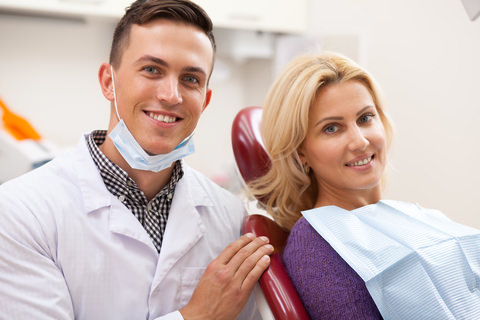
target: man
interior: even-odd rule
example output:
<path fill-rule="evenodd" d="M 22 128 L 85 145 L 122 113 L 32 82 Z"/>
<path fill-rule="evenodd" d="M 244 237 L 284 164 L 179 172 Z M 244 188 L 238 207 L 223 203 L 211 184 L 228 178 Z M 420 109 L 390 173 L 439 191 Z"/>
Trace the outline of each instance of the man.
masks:
<path fill-rule="evenodd" d="M 200 7 L 186 0 L 152 0 L 134 2 L 119 23 L 115 31 L 109 63 L 101 64 L 99 78 L 103 94 L 111 103 L 111 116 L 108 131 L 95 131 L 83 137 L 75 150 L 59 157 L 40 168 L 2 185 L 0 191 L 0 319 L 227 319 L 260 317 L 251 300 L 247 303 L 254 285 L 269 263 L 269 255 L 273 250 L 267 239 L 244 235 L 238 239 L 240 225 L 245 213 L 240 201 L 179 160 L 193 151 L 191 135 L 203 110 L 207 107 L 211 94 L 207 84 L 213 67 L 215 46 L 210 19 Z"/>

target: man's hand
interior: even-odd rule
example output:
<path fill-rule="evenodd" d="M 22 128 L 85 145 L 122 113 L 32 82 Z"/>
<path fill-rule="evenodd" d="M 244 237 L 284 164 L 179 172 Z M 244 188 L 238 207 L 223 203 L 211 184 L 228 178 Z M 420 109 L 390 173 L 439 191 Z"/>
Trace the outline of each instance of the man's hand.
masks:
<path fill-rule="evenodd" d="M 226 247 L 219 256 L 208 265 L 194 292 L 190 301 L 180 312 L 185 320 L 192 320 L 196 319 L 209 320 L 226 320 L 234 319 L 238 316 L 245 305 L 256 283 L 264 271 L 270 265 L 270 259 L 269 255 L 273 252 L 273 248 L 269 243 L 268 238 L 262 237 L 255 238 L 254 234 L 246 234 L 241 237 Z"/>

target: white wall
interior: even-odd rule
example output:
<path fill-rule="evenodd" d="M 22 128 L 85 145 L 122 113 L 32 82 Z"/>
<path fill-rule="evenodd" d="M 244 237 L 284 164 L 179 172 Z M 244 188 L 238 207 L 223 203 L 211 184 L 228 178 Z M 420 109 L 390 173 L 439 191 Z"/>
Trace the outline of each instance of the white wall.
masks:
<path fill-rule="evenodd" d="M 376 77 L 384 91 L 389 113 L 395 122 L 396 136 L 392 150 L 392 164 L 387 192 L 387 198 L 416 201 L 424 206 L 438 208 L 456 220 L 480 228 L 480 210 L 476 200 L 480 198 L 480 170 L 474 163 L 479 159 L 480 115 L 480 19 L 474 22 L 469 21 L 460 0 L 387 1 L 379 0 L 339 0 L 335 1 L 311 0 L 309 4 L 309 36 L 331 39 L 323 44 L 325 48 L 352 52 L 347 43 L 333 39 L 360 39 L 355 58 Z M 82 132 L 107 127 L 110 105 L 101 94 L 97 79 L 98 66 L 107 59 L 114 23 L 107 21 L 76 21 L 0 14 L 0 96 L 15 111 L 27 117 L 45 137 L 63 147 L 74 146 Z M 219 60 L 211 84 L 214 91 L 211 104 L 206 110 L 198 128 L 195 140 L 198 151 L 188 159 L 191 164 L 221 182 L 231 185 L 235 173 L 230 141 L 230 125 L 235 114 L 241 107 L 261 103 L 271 80 L 272 61 L 261 58 L 241 60 L 235 59 L 219 50 Z"/>
<path fill-rule="evenodd" d="M 424 206 L 438 208 L 456 220 L 480 228 L 480 169 L 475 163 L 480 157 L 480 77 L 480 18 L 473 22 L 469 20 L 460 0 L 387 1 L 381 0 L 341 0 L 333 1 L 315 0 L 310 2 L 310 31 L 328 34 L 358 33 L 362 40 L 362 63 L 377 79 L 383 89 L 389 112 L 395 123 L 396 135 L 392 151 L 390 176 L 386 197 L 417 202 Z"/>
<path fill-rule="evenodd" d="M 109 117 L 109 106 L 101 93 L 97 78 L 97 71 L 101 62 L 108 60 L 108 53 L 114 24 L 101 21 L 86 23 L 74 20 L 33 17 L 0 14 L 0 96 L 12 110 L 28 118 L 37 130 L 44 136 L 62 147 L 67 147 L 75 144 L 82 133 L 97 128 L 105 128 Z"/>

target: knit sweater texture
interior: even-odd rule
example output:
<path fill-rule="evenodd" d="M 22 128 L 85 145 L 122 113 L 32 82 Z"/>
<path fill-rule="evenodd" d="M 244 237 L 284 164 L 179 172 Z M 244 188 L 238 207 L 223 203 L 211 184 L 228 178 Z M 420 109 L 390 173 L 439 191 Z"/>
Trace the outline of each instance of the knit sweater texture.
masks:
<path fill-rule="evenodd" d="M 358 320 L 369 319 L 382 319 L 378 310 L 366 287 L 365 283 L 358 275 L 323 238 L 308 222 L 305 218 L 301 218 L 294 226 L 289 236 L 283 255 L 283 260 L 288 273 L 311 319 L 315 320 L 320 319 Z"/>

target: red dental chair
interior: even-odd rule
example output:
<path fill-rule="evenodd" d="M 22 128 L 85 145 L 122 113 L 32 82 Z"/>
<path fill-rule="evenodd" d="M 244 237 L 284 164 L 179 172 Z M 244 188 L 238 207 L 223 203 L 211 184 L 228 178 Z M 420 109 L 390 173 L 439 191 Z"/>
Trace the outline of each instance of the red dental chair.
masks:
<path fill-rule="evenodd" d="M 275 249 L 271 257 L 271 263 L 269 267 L 260 278 L 260 286 L 272 313 L 276 320 L 303 320 L 309 318 L 299 297 L 284 267 L 281 256 L 289 233 L 283 229 L 271 219 L 262 214 L 254 214 L 246 217 L 242 227 L 242 233 L 251 232 L 258 236 L 267 236 Z M 232 127 L 232 143 L 235 160 L 240 173 L 246 183 L 265 174 L 269 170 L 270 160 L 263 146 L 260 131 L 260 124 L 262 113 L 262 107 L 248 107 L 241 110 L 234 119 Z"/>

